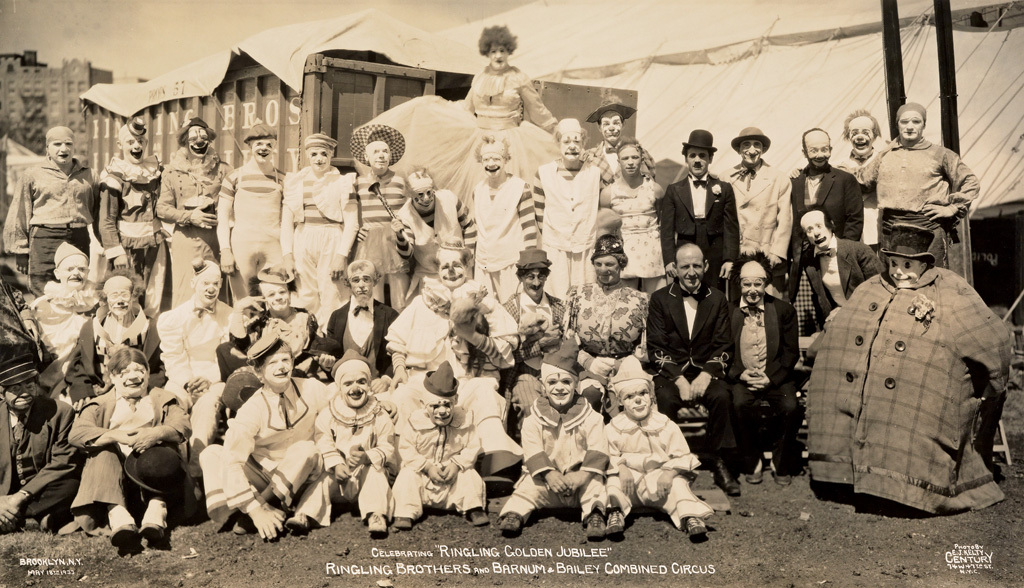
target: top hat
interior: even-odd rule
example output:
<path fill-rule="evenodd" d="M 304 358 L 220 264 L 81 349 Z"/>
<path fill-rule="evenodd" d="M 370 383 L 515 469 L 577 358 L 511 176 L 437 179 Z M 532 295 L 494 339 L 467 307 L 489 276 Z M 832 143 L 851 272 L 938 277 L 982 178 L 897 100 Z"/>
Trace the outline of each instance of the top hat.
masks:
<path fill-rule="evenodd" d="M 916 225 L 901 223 L 893 225 L 888 241 L 888 248 L 881 249 L 882 253 L 891 257 L 900 257 L 918 260 L 931 264 L 935 264 L 935 256 L 929 250 L 935 236 L 932 231 Z"/>
<path fill-rule="evenodd" d="M 208 140 L 212 142 L 216 139 L 217 133 L 202 119 L 198 117 L 193 117 L 184 121 L 177 134 L 177 140 L 180 145 L 184 145 L 190 128 L 195 127 L 199 127 L 205 129 L 208 136 Z"/>
<path fill-rule="evenodd" d="M 362 164 L 369 166 L 365 151 L 367 145 L 376 141 L 383 141 L 388 145 L 390 152 L 390 163 L 395 164 L 401 159 L 405 150 L 405 140 L 403 136 L 398 130 L 384 124 L 371 124 L 360 127 L 354 131 L 350 141 L 350 150 L 353 157 Z"/>
<path fill-rule="evenodd" d="M 586 122 L 599 124 L 602 116 L 605 112 L 613 111 L 619 114 L 624 122 L 636 113 L 636 109 L 616 101 L 609 101 L 602 104 L 586 118 Z"/>
<path fill-rule="evenodd" d="M 277 140 L 277 133 L 267 125 L 261 121 L 259 121 L 251 127 L 244 137 L 243 142 L 247 144 L 253 141 L 261 139 L 272 139 Z"/>
<path fill-rule="evenodd" d="M 454 377 L 452 367 L 448 361 L 444 361 L 435 371 L 428 372 L 424 379 L 424 388 L 433 395 L 443 398 L 453 398 L 457 395 L 458 387 L 458 380 Z"/>
<path fill-rule="evenodd" d="M 140 116 L 135 116 L 126 125 L 129 132 L 136 137 L 142 137 L 146 135 L 147 131 L 144 119 Z"/>
<path fill-rule="evenodd" d="M 184 463 L 180 454 L 176 449 L 166 445 L 156 445 L 140 453 L 133 451 L 126 459 L 124 463 L 125 474 L 137 485 L 143 489 L 156 494 L 165 496 L 179 490 L 185 475 Z"/>
<path fill-rule="evenodd" d="M 682 143 L 684 151 L 689 147 L 705 149 L 712 153 L 716 152 L 718 150 L 713 145 L 713 135 L 709 131 L 701 129 L 696 129 L 690 132 L 688 140 Z"/>
<path fill-rule="evenodd" d="M 530 247 L 520 252 L 519 259 L 516 263 L 516 267 L 521 270 L 550 268 L 551 262 L 544 250 L 536 247 Z"/>
<path fill-rule="evenodd" d="M 737 137 L 732 140 L 731 145 L 735 151 L 739 151 L 741 143 L 745 140 L 757 140 L 761 142 L 763 146 L 763 151 L 766 152 L 770 149 L 771 141 L 758 127 L 747 127 L 742 130 Z"/>

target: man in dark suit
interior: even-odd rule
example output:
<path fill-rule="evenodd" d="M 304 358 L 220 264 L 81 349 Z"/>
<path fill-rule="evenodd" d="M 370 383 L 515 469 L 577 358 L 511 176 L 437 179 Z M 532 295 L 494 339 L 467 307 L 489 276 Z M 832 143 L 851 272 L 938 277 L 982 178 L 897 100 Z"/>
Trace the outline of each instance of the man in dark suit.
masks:
<path fill-rule="evenodd" d="M 817 128 L 805 132 L 802 140 L 803 152 L 809 163 L 797 176 L 791 179 L 792 185 L 791 195 L 794 224 L 811 206 L 825 210 L 833 222 L 835 233 L 842 239 L 860 241 L 864 219 L 863 197 L 860 185 L 852 174 L 831 166 L 829 160 L 831 153 L 830 137 L 824 130 Z M 792 239 L 793 249 L 792 260 L 799 260 L 802 235 L 800 231 L 794 229 Z"/>
<path fill-rule="evenodd" d="M 36 519 L 44 530 L 56 531 L 65 523 L 71 523 L 70 507 L 78 491 L 80 471 L 75 449 L 67 441 L 74 417 L 71 407 L 42 394 L 31 348 L 27 346 L 23 349 L 12 345 L 0 351 L 0 392 L 4 400 L 0 404 L 0 534 L 16 530 L 24 525 L 26 519 Z"/>
<path fill-rule="evenodd" d="M 732 497 L 740 495 L 740 486 L 721 459 L 721 450 L 734 444 L 731 416 L 731 396 L 724 379 L 733 348 L 729 323 L 728 304 L 722 292 L 703 283 L 708 264 L 698 246 L 684 243 L 673 258 L 679 275 L 666 287 L 651 294 L 647 323 L 647 342 L 650 358 L 659 368 L 654 380 L 658 411 L 677 421 L 679 411 L 688 403 L 696 401 L 704 405 L 709 413 L 704 450 L 708 455 L 716 484 Z"/>
<path fill-rule="evenodd" d="M 808 245 L 804 247 L 799 262 L 794 269 L 790 282 L 789 295 L 791 300 L 797 300 L 800 273 L 806 274 L 817 314 L 815 322 L 820 330 L 829 315 L 846 301 L 853 292 L 862 282 L 884 270 L 883 264 L 870 247 L 858 241 L 839 238 L 834 232 L 832 220 L 828 213 L 820 208 L 814 207 L 804 212 L 799 220 L 802 233 L 806 235 Z"/>
<path fill-rule="evenodd" d="M 758 466 L 762 452 L 758 442 L 760 423 L 760 400 L 768 401 L 772 413 L 770 427 L 774 440 L 772 462 L 776 483 L 789 486 L 793 473 L 798 471 L 795 452 L 797 434 L 801 419 L 796 397 L 796 386 L 789 376 L 799 357 L 799 340 L 795 309 L 788 303 L 765 294 L 770 269 L 766 259 L 751 257 L 738 260 L 736 285 L 740 294 L 739 304 L 731 310 L 731 326 L 735 355 L 729 372 L 737 421 L 737 437 L 742 468 L 747 483 L 758 484 L 763 480 Z"/>
<path fill-rule="evenodd" d="M 400 314 L 394 309 L 373 299 L 374 288 L 381 277 L 372 262 L 365 260 L 357 260 L 349 265 L 346 274 L 346 279 L 352 292 L 350 301 L 332 313 L 328 321 L 324 337 L 318 337 L 312 347 L 312 353 L 328 373 L 337 359 L 350 349 L 367 358 L 376 371 L 375 378 L 371 386 L 374 395 L 386 391 L 392 374 L 391 356 L 387 353 L 385 336 L 390 326 Z"/>
<path fill-rule="evenodd" d="M 711 132 L 699 129 L 691 132 L 688 141 L 683 143 L 683 153 L 689 172 L 685 179 L 670 185 L 660 203 L 660 224 L 663 259 L 669 279 L 676 277 L 678 270 L 675 261 L 677 247 L 685 242 L 695 243 L 703 251 L 708 263 L 705 284 L 718 287 L 729 274 L 733 260 L 739 253 L 739 222 L 733 190 L 730 184 L 710 175 L 708 170 L 716 150 Z"/>

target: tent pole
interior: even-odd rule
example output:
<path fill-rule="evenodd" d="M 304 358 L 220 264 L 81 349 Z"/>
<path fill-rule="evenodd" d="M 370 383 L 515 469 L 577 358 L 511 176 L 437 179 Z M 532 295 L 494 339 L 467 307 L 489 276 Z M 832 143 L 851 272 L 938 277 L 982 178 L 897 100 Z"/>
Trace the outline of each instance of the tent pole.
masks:
<path fill-rule="evenodd" d="M 938 57 L 942 137 L 944 146 L 954 152 L 960 154 L 956 77 L 950 0 L 934 0 L 934 14 Z M 963 277 L 973 285 L 973 272 L 969 224 L 966 218 L 960 221 L 958 229 L 962 243 L 952 245 L 947 255 L 960 257 L 957 263 L 950 260 L 949 266 L 963 268 Z"/>
<path fill-rule="evenodd" d="M 894 138 L 898 135 L 896 111 L 906 102 L 899 18 L 897 0 L 881 0 L 883 39 L 883 54 L 885 69 L 886 92 L 890 138 Z"/>

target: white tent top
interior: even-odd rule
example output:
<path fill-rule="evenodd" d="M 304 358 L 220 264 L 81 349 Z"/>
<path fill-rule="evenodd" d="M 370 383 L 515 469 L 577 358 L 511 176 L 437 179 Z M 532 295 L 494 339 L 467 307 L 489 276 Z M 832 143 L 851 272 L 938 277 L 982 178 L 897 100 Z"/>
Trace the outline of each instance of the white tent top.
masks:
<path fill-rule="evenodd" d="M 833 162 L 849 157 L 850 145 L 841 139 L 845 116 L 857 109 L 866 109 L 879 119 L 883 136 L 876 146 L 881 147 L 888 133 L 879 0 L 845 0 L 841 3 L 812 0 L 730 0 L 727 4 L 689 0 L 544 0 L 443 33 L 465 44 L 475 43 L 484 26 L 507 24 L 519 42 L 511 62 L 529 75 L 540 79 L 638 91 L 637 136 L 657 161 L 681 163 L 681 143 L 695 127 L 712 131 L 719 149 L 711 171 L 722 173 L 740 161 L 728 144 L 744 126 L 759 126 L 773 141 L 765 160 L 787 171 L 807 165 L 800 146 L 803 131 L 820 126 L 832 135 Z M 965 162 L 980 178 L 983 191 L 971 210 L 1024 199 L 1024 59 L 1024 29 L 954 30 L 961 150 Z M 934 28 L 926 24 L 933 5 L 931 0 L 900 0 L 899 7 L 907 96 L 930 109 L 925 138 L 941 144 L 937 54 Z M 986 1 L 952 0 L 953 10 L 988 5 Z M 675 178 L 658 176 L 662 184 Z"/>
<path fill-rule="evenodd" d="M 80 99 L 94 103 L 122 116 L 131 116 L 144 108 L 167 100 L 210 95 L 222 82 L 233 54 L 245 53 L 272 72 L 291 88 L 301 92 L 304 65 L 308 55 L 331 50 L 372 51 L 383 55 L 398 64 L 434 70 L 468 74 L 478 72 L 486 62 L 475 50 L 447 38 L 421 30 L 383 13 L 371 9 L 338 18 L 284 26 L 267 30 L 246 39 L 230 50 L 219 52 L 141 84 L 97 84 L 83 94 Z"/>

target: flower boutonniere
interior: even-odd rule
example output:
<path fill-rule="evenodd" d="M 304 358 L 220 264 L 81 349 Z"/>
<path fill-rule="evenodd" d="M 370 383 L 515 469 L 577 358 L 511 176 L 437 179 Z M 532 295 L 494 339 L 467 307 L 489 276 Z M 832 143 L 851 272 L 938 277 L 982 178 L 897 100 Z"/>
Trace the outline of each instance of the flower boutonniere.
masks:
<path fill-rule="evenodd" d="M 711 190 L 712 194 L 716 196 L 716 197 L 721 195 L 722 189 L 721 191 L 721 186 L 718 184 L 716 184 L 712 186 Z"/>
<path fill-rule="evenodd" d="M 922 293 L 918 293 L 912 301 L 908 309 L 908 314 L 912 315 L 918 321 L 922 323 L 927 331 L 936 316 L 936 310 L 933 302 Z"/>

